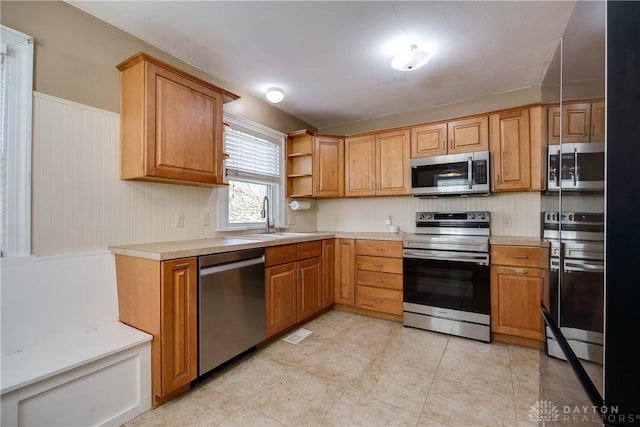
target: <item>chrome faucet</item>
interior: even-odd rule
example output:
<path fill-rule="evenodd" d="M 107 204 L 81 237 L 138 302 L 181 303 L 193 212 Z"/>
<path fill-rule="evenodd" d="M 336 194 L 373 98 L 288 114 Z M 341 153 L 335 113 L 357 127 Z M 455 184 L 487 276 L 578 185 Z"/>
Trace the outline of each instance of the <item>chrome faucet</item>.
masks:
<path fill-rule="evenodd" d="M 269 228 L 269 200 L 267 196 L 265 196 L 263 200 L 262 208 L 261 213 L 261 218 L 265 218 L 266 219 L 265 224 L 265 234 L 269 234 L 270 233 Z"/>

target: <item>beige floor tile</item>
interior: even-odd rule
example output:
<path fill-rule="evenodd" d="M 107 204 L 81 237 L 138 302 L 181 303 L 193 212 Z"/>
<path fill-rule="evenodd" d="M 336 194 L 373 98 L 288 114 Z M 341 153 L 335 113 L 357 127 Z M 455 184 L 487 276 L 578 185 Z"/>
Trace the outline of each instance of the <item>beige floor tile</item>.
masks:
<path fill-rule="evenodd" d="M 429 418 L 424 414 L 422 414 L 418 422 L 417 427 L 452 427 L 448 425 Z"/>
<path fill-rule="evenodd" d="M 264 358 L 288 367 L 296 366 L 305 359 L 317 349 L 323 345 L 322 342 L 312 340 L 308 337 L 297 344 L 293 344 L 286 342 L 281 339 L 272 343 L 263 349 L 259 351 L 256 357 Z"/>
<path fill-rule="evenodd" d="M 317 425 L 343 394 L 345 389 L 342 384 L 328 379 L 302 372 L 290 372 L 282 377 L 270 388 L 248 405 L 256 411 L 286 425 L 294 426 Z"/>
<path fill-rule="evenodd" d="M 360 375 L 365 368 L 370 362 L 373 355 L 365 355 L 359 352 L 355 352 L 347 350 L 339 344 L 326 344 L 301 362 L 297 369 L 313 375 L 321 376 L 344 384 L 350 382 L 355 378 Z"/>
<path fill-rule="evenodd" d="M 370 398 L 349 389 L 340 399 L 326 416 L 323 425 L 328 426 L 365 426 L 369 427 L 384 426 L 416 426 L 420 414 L 387 403 Z"/>
<path fill-rule="evenodd" d="M 252 409 L 247 407 L 243 407 L 231 416 L 218 425 L 221 427 L 276 427 L 282 426 L 282 424 L 264 415 L 263 415 Z"/>
<path fill-rule="evenodd" d="M 240 402 L 245 403 L 249 401 L 269 387 L 286 372 L 287 368 L 266 358 L 256 356 L 252 356 L 246 359 L 242 359 L 207 379 L 202 385 L 204 389 L 215 391 L 227 396 Z"/>

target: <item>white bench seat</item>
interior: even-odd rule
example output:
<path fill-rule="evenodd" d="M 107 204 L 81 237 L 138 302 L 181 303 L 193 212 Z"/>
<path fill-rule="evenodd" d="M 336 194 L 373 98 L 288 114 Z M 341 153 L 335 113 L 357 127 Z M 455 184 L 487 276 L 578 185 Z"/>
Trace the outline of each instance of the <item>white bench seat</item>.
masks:
<path fill-rule="evenodd" d="M 150 341 L 152 336 L 122 323 L 115 322 L 81 333 L 74 333 L 58 336 L 49 342 L 45 342 L 8 354 L 2 354 L 1 362 L 2 369 L 0 394 L 5 394 L 15 390 L 75 368 L 109 356 Z"/>

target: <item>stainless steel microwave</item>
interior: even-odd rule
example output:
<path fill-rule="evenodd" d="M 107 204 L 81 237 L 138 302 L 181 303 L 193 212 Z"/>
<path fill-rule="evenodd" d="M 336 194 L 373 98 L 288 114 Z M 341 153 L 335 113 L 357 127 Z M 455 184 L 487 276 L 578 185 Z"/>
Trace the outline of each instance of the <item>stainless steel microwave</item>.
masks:
<path fill-rule="evenodd" d="M 411 159 L 411 194 L 418 197 L 476 194 L 486 194 L 490 193 L 489 166 L 489 151 L 476 152 Z"/>
<path fill-rule="evenodd" d="M 565 143 L 560 145 L 550 145 L 548 149 L 547 179 L 547 189 L 551 191 L 557 191 L 561 188 L 565 191 L 603 191 L 605 178 L 605 150 L 604 143 Z"/>

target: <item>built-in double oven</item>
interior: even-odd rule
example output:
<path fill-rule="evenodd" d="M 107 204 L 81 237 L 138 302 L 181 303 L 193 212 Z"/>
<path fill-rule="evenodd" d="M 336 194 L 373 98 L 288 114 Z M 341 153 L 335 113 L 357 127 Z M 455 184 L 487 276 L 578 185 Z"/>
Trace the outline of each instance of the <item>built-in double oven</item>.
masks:
<path fill-rule="evenodd" d="M 403 309 L 404 325 L 434 331 L 472 338 L 486 342 L 490 342 L 490 278 L 488 245 L 489 241 L 489 212 L 417 212 L 416 217 L 416 226 L 418 233 L 406 236 L 403 241 Z"/>

